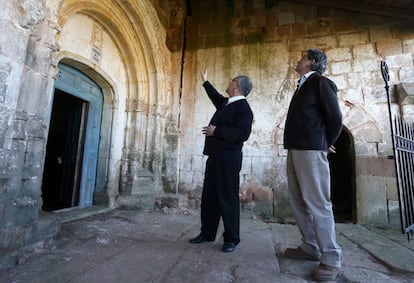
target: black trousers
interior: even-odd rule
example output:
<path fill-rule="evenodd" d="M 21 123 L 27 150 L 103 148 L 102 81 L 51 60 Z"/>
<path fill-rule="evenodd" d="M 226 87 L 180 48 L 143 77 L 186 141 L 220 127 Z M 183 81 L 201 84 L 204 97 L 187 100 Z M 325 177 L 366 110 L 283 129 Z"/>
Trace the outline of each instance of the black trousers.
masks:
<path fill-rule="evenodd" d="M 214 240 L 216 236 L 220 220 L 220 217 L 222 217 L 224 228 L 223 238 L 225 242 L 240 243 L 239 233 L 240 227 L 240 212 L 239 189 L 239 175 L 242 163 L 242 157 L 241 152 L 230 152 L 229 156 L 211 157 L 207 158 L 201 204 L 201 233 L 206 239 Z"/>

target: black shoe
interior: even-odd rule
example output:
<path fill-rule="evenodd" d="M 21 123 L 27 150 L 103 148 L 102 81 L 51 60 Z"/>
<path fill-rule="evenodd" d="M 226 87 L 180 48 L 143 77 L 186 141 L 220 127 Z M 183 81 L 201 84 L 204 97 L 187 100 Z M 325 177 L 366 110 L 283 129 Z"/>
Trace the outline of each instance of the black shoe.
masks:
<path fill-rule="evenodd" d="M 212 242 L 215 240 L 213 239 L 209 239 L 205 238 L 202 234 L 200 234 L 194 238 L 190 239 L 189 242 L 193 244 L 196 244 L 204 242 Z"/>
<path fill-rule="evenodd" d="M 237 243 L 230 242 L 226 242 L 223 244 L 222 251 L 225 252 L 233 252 L 235 249 L 237 245 Z"/>

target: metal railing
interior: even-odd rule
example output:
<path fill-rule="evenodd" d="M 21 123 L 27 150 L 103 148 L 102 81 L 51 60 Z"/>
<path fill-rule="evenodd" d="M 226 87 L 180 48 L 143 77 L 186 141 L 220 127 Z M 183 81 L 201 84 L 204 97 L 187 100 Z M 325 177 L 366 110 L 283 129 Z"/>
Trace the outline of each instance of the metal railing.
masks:
<path fill-rule="evenodd" d="M 387 94 L 388 107 L 394 156 L 398 194 L 400 211 L 401 227 L 401 231 L 406 234 L 409 240 L 413 238 L 414 228 L 414 123 L 408 123 L 401 117 L 397 115 L 393 116 L 391 110 L 391 106 L 388 81 L 389 83 L 389 73 L 387 65 L 384 61 L 381 61 L 381 70 L 384 81 Z"/>

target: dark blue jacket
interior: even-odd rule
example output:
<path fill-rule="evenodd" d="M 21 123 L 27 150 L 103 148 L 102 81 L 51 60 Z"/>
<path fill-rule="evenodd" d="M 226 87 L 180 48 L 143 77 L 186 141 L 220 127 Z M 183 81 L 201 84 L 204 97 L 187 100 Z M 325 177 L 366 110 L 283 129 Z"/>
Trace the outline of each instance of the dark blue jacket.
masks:
<path fill-rule="evenodd" d="M 284 145 L 285 149 L 311 150 L 326 150 L 335 143 L 342 129 L 342 114 L 338 105 L 337 92 L 337 87 L 332 81 L 318 73 L 313 73 L 293 95 L 289 108 L 286 121 L 284 133 Z"/>
<path fill-rule="evenodd" d="M 218 157 L 226 155 L 230 152 L 235 152 L 240 154 L 244 142 L 248 139 L 251 132 L 253 118 L 253 114 L 248 102 L 244 99 L 236 101 L 226 106 L 228 99 L 217 92 L 217 90 L 207 81 L 203 83 L 203 85 L 210 99 L 216 108 L 217 109 L 209 123 L 216 126 L 213 136 L 206 136 L 203 153 L 206 155 Z"/>

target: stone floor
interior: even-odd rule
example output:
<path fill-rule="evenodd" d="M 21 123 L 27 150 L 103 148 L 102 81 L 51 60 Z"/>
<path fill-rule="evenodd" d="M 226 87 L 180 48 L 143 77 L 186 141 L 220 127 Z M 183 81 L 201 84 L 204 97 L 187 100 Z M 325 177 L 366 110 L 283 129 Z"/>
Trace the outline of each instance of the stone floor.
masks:
<path fill-rule="evenodd" d="M 0 271 L 0 283 L 23 282 L 43 283 L 70 282 L 123 282 L 127 283 L 132 282 L 253 282 L 312 282 L 310 272 L 317 266 L 318 262 L 292 260 L 283 256 L 283 251 L 288 247 L 295 247 L 301 242 L 297 226 L 266 221 L 250 213 L 242 213 L 241 226 L 241 242 L 233 253 L 221 253 L 222 240 L 220 231 L 216 241 L 194 245 L 188 243 L 189 239 L 199 233 L 200 224 L 198 211 L 174 210 L 165 210 L 151 213 L 132 210 L 106 210 L 95 213 L 91 210 L 80 210 L 50 216 L 60 217 L 63 222 L 60 238 L 47 247 L 41 247 L 34 253 L 20 260 L 18 265 L 10 269 Z M 343 267 L 336 282 L 414 282 L 414 244 L 396 229 L 369 227 L 351 224 L 337 224 L 337 232 L 338 242 L 343 250 Z"/>

